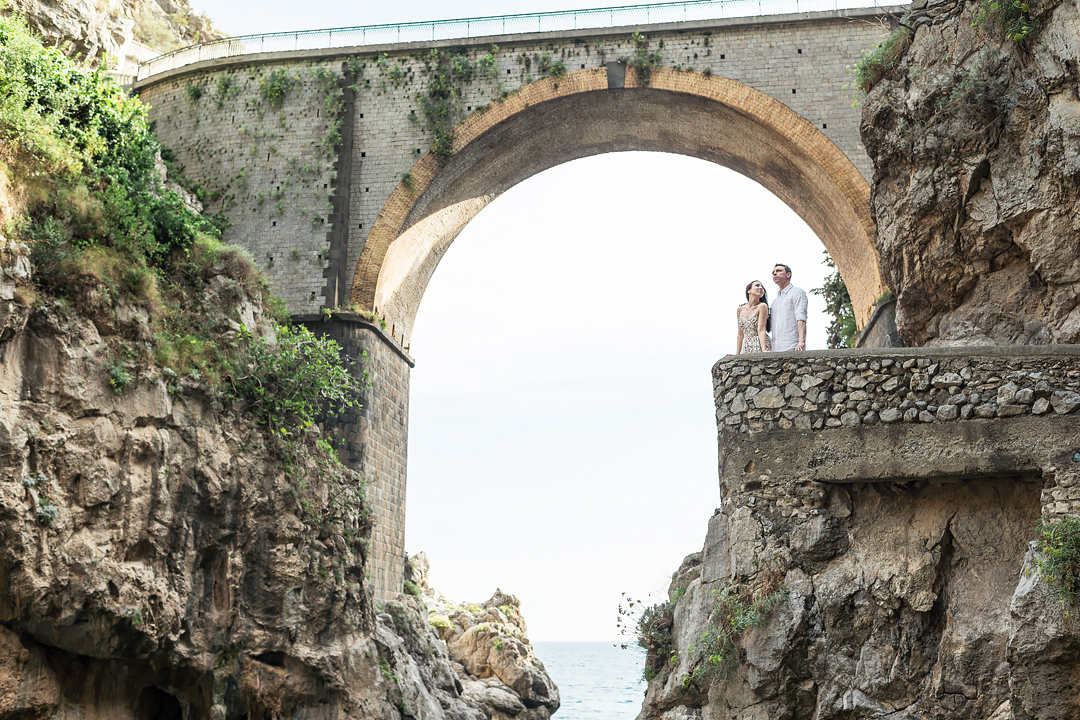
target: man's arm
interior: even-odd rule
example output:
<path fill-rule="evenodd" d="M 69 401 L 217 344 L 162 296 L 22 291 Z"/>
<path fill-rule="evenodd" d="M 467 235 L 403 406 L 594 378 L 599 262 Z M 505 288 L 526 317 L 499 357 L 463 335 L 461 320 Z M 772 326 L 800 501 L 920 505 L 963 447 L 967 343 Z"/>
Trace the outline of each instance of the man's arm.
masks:
<path fill-rule="evenodd" d="M 798 340 L 794 350 L 801 351 L 805 350 L 806 342 L 806 326 L 808 306 L 808 298 L 805 292 L 800 289 L 798 296 L 794 300 L 794 313 L 796 320 Z"/>

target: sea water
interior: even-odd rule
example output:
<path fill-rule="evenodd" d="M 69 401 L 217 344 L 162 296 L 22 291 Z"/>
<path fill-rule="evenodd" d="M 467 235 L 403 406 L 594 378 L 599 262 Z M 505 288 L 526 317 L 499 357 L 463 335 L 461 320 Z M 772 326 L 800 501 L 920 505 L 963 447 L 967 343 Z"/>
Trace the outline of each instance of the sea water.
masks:
<path fill-rule="evenodd" d="M 645 656 L 644 650 L 633 645 L 625 647 L 613 643 L 553 642 L 534 642 L 534 650 L 560 691 L 561 705 L 554 718 L 558 720 L 634 720 L 640 710 L 646 685 L 642 678 Z"/>

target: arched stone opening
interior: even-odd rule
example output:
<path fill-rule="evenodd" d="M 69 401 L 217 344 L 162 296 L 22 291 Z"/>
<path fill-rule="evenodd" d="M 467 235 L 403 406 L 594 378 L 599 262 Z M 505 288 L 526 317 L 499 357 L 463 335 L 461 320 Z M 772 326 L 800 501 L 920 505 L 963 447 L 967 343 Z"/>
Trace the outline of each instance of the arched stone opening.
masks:
<path fill-rule="evenodd" d="M 716 162 L 746 175 L 774 193 L 805 220 L 831 254 L 847 284 L 860 329 L 869 317 L 874 300 L 884 292 L 869 212 L 869 186 L 850 160 L 822 132 L 782 103 L 736 80 L 667 68 L 654 71 L 646 88 L 629 69 L 622 87 L 610 87 L 607 70 L 599 68 L 536 81 L 504 101 L 469 116 L 455 129 L 454 154 L 444 165 L 430 153 L 418 161 L 381 210 L 358 262 L 351 289 L 351 301 L 380 312 L 407 343 L 421 298 L 438 262 L 465 225 L 501 192 L 539 172 L 573 159 L 609 152 L 641 150 L 684 154 Z M 648 188 L 627 188 L 627 202 L 648 202 Z M 717 240 L 724 243 L 722 218 L 717 219 Z M 763 243 L 763 264 L 774 262 Z"/>

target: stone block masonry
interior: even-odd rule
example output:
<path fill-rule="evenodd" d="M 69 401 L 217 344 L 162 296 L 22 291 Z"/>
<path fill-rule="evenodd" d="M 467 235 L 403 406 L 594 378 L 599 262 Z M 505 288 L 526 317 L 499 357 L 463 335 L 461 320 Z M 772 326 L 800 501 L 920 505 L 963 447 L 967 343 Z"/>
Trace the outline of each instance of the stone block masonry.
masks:
<path fill-rule="evenodd" d="M 247 249 L 268 275 L 274 293 L 283 298 L 293 314 L 314 313 L 334 300 L 327 298 L 327 272 L 330 266 L 332 221 L 340 127 L 339 114 L 343 115 L 341 60 L 321 60 L 196 72 L 162 82 L 142 98 L 151 104 L 150 115 L 163 146 L 200 190 L 199 194 L 209 212 L 221 214 L 228 223 L 222 239 Z"/>
<path fill-rule="evenodd" d="M 883 37 L 882 9 L 844 11 L 508 36 L 366 48 L 347 48 L 233 57 L 199 63 L 138 82 L 137 91 L 149 104 L 159 137 L 190 176 L 209 190 L 209 208 L 229 220 L 224 240 L 246 247 L 268 271 L 274 291 L 286 300 L 290 312 L 302 314 L 346 304 L 350 288 L 340 286 L 353 273 L 368 236 L 388 198 L 432 142 L 418 99 L 427 89 L 429 53 L 436 47 L 463 54 L 474 63 L 490 55 L 490 70 L 463 84 L 460 104 L 463 118 L 543 77 L 551 62 L 559 62 L 569 72 L 625 61 L 637 52 L 630 34 L 639 29 L 646 33 L 650 51 L 660 52 L 661 65 L 735 79 L 784 103 L 830 138 L 867 178 L 871 167 L 859 140 L 858 113 L 851 105 L 848 68 Z M 278 106 L 262 96 L 263 83 L 278 70 L 295 81 Z M 328 115 L 326 74 L 355 90 Z M 347 59 L 359 74 L 354 83 L 344 75 Z M 341 194 L 337 208 L 331 207 L 336 192 Z"/>
<path fill-rule="evenodd" d="M 373 514 L 373 529 L 366 559 L 366 565 L 376 601 L 386 601 L 402 591 L 405 554 L 405 502 L 409 385 L 409 376 L 412 360 L 380 327 L 358 316 L 337 312 L 332 318 L 305 317 L 304 322 L 313 332 L 334 338 L 353 362 L 353 372 L 367 386 L 359 409 L 346 413 L 332 422 L 331 433 L 345 441 L 341 460 L 365 478 L 365 496 Z"/>

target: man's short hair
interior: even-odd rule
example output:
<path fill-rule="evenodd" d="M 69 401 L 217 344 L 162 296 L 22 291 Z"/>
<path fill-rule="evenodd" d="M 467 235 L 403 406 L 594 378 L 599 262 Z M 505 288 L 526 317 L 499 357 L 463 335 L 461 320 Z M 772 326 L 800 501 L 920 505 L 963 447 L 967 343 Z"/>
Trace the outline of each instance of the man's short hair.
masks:
<path fill-rule="evenodd" d="M 776 266 L 777 267 L 783 267 L 788 275 L 792 273 L 790 266 L 787 265 L 783 263 L 775 263 L 774 266 L 774 270 Z"/>

